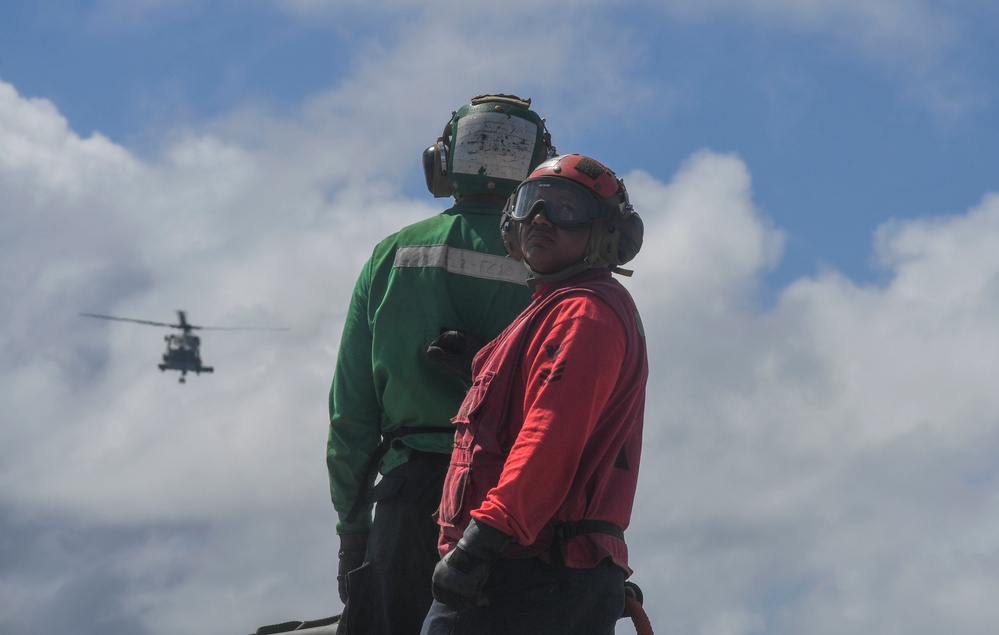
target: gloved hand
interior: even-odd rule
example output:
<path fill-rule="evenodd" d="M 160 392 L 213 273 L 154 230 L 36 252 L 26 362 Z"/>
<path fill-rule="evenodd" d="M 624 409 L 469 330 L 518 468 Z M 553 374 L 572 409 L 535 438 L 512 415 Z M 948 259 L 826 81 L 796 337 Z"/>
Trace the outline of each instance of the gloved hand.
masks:
<path fill-rule="evenodd" d="M 639 604 L 643 604 L 644 600 L 644 594 L 640 587 L 635 583 L 631 581 L 626 581 L 624 584 L 626 597 L 630 597 L 636 600 Z"/>
<path fill-rule="evenodd" d="M 482 590 L 496 559 L 502 551 L 511 541 L 510 536 L 486 524 L 472 519 L 456 546 L 436 565 L 432 580 L 432 591 L 435 599 L 455 610 L 462 611 L 488 604 L 488 599 L 483 595 Z"/>
<path fill-rule="evenodd" d="M 481 339 L 474 335 L 462 330 L 453 329 L 444 331 L 432 341 L 426 352 L 428 358 L 442 365 L 469 384 L 472 382 L 472 362 L 475 355 L 482 347 L 484 343 Z"/>
<path fill-rule="evenodd" d="M 625 602 L 621 618 L 634 618 L 636 613 L 642 613 L 641 609 L 644 599 L 644 595 L 640 587 L 635 583 L 629 580 L 624 582 L 624 588 Z"/>
<path fill-rule="evenodd" d="M 340 548 L 338 554 L 339 560 L 337 578 L 338 593 L 342 603 L 346 604 L 348 599 L 346 584 L 346 577 L 349 572 L 360 567 L 364 561 L 368 537 L 368 531 L 340 534 Z"/>

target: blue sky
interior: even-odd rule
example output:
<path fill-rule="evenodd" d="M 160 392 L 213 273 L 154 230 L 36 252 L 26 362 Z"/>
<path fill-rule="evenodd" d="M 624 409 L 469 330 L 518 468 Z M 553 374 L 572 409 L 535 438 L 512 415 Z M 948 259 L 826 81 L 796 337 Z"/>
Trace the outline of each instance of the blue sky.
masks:
<path fill-rule="evenodd" d="M 682 0 L 546 4 L 519 0 L 480 8 L 453 1 L 213 0 L 41 0 L 0 6 L 0 268 L 0 403 L 0 632 L 162 633 L 251 632 L 261 624 L 335 614 L 335 540 L 323 464 L 326 398 L 345 306 L 360 266 L 380 237 L 445 207 L 425 190 L 419 158 L 455 109 L 480 92 L 507 92 L 533 98 L 560 151 L 590 154 L 623 175 L 648 231 L 628 285 L 648 328 L 651 371 L 642 482 L 629 542 L 656 631 L 710 635 L 987 633 L 999 622 L 999 516 L 997 508 L 999 300 L 999 49 L 999 8 L 984 0 Z M 287 333 L 206 333 L 203 353 L 217 373 L 180 384 L 156 370 L 164 333 L 145 326 L 84 320 L 81 311 L 169 322 L 178 308 L 202 326 L 289 326 Z"/>
<path fill-rule="evenodd" d="M 700 147 L 738 154 L 753 168 L 755 199 L 791 238 L 774 280 L 778 283 L 829 265 L 863 281 L 877 278 L 868 258 L 872 231 L 886 219 L 963 212 L 993 185 L 997 148 L 994 78 L 999 70 L 990 37 L 999 23 L 996 9 L 985 3 L 962 3 L 962 10 L 921 2 L 874 2 L 897 13 L 898 24 L 879 32 L 859 3 L 816 3 L 815 18 L 806 17 L 809 3 L 762 2 L 754 9 L 734 10 L 721 2 L 718 9 L 683 10 L 684 3 L 664 3 L 675 9 L 657 11 L 642 3 L 625 3 L 623 10 L 594 6 L 580 14 L 624 41 L 629 53 L 616 60 L 619 85 L 605 88 L 610 93 L 634 84 L 647 98 L 619 95 L 628 108 L 562 136 L 583 138 L 622 171 L 639 167 L 665 176 Z M 314 13 L 289 11 L 290 3 L 212 2 L 16 2 L 4 8 L 0 57 L 4 78 L 26 96 L 52 100 L 79 134 L 101 133 L 137 151 L 148 151 L 166 127 L 201 123 L 254 103 L 274 114 L 290 113 L 308 97 L 360 73 L 359 63 L 374 47 L 390 52 L 409 19 L 424 12 L 405 7 L 368 11 L 346 3 L 312 3 Z M 585 103 L 587 72 L 578 68 L 572 97 Z M 415 196 L 423 185 L 415 172 L 403 184 Z"/>

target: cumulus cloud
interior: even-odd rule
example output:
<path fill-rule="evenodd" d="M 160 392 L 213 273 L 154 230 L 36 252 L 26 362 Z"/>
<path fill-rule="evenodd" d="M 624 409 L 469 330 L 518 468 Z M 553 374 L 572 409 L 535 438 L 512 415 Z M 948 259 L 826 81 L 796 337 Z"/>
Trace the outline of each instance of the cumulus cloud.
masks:
<path fill-rule="evenodd" d="M 0 433 L 0 536 L 0 599 L 0 625 L 0 630 L 20 633 L 41 622 L 68 631 L 98 587 L 107 632 L 145 633 L 248 632 L 265 623 L 334 613 L 335 542 L 324 468 L 325 402 L 345 305 L 357 271 L 375 242 L 389 231 L 438 211 L 441 201 L 408 198 L 398 186 L 454 108 L 479 88 L 532 95 L 556 136 L 624 106 L 609 96 L 581 115 L 573 105 L 589 87 L 561 90 L 556 78 L 581 60 L 599 77 L 611 77 L 614 60 L 564 46 L 580 36 L 555 29 L 532 50 L 455 37 L 449 50 L 420 46 L 418 33 L 361 56 L 354 79 L 314 97 L 286 119 L 249 109 L 165 136 L 161 152 L 144 158 L 98 134 L 80 138 L 51 102 L 27 98 L 0 81 L 0 267 L 15 274 L 0 278 L 0 399 L 6 405 Z M 629 544 L 657 631 L 740 635 L 752 633 L 979 633 L 999 618 L 987 599 L 999 591 L 996 503 L 996 337 L 998 198 L 991 194 L 964 215 L 888 223 L 874 237 L 873 248 L 885 274 L 881 285 L 860 285 L 832 271 L 779 288 L 774 304 L 759 303 L 760 281 L 780 260 L 784 237 L 753 200 L 751 169 L 740 157 L 706 150 L 694 154 L 667 182 L 645 170 L 623 175 L 647 226 L 646 246 L 625 283 L 633 291 L 647 325 L 652 367 L 643 476 Z M 217 372 L 182 385 L 156 370 L 163 332 L 146 326 L 84 320 L 80 310 L 169 322 L 177 308 L 203 326 L 289 326 L 290 332 L 205 332 L 203 354 Z M 472 64 L 439 91 L 420 90 L 427 73 L 486 43 L 495 53 L 488 86 Z M 548 63 L 525 81 L 520 75 L 541 55 Z M 36 562 L 5 557 L 24 545 Z"/>
<path fill-rule="evenodd" d="M 219 633 L 284 618 L 287 613 L 331 613 L 330 577 L 335 556 L 324 464 L 325 403 L 342 311 L 360 264 L 387 228 L 429 215 L 437 206 L 402 200 L 359 169 L 350 185 L 319 180 L 306 162 L 295 171 L 283 145 L 242 146 L 237 138 L 190 130 L 176 136 L 156 159 L 143 160 L 99 136 L 78 138 L 51 103 L 23 98 L 8 84 L 0 84 L 0 140 L 17 151 L 5 153 L 0 178 L 4 220 L 2 232 L 4 277 L 2 399 L 7 406 L 0 434 L 0 477 L 4 528 L 44 528 L 53 541 L 63 541 L 84 525 L 96 546 L 73 557 L 52 553 L 47 565 L 68 567 L 60 580 L 33 581 L 28 572 L 4 564 L 2 576 L 13 597 L 32 596 L 37 600 L 4 607 L 3 622 L 16 631 L 44 616 L 47 624 L 72 623 L 68 595 L 76 599 L 92 573 L 114 598 L 107 610 L 127 632 L 197 632 L 197 624 L 214 624 Z M 163 322 L 175 321 L 174 309 L 186 309 L 192 323 L 211 326 L 285 326 L 289 332 L 205 332 L 202 353 L 217 372 L 182 386 L 156 371 L 164 330 L 135 324 L 88 321 L 76 314 L 89 311 Z M 100 538 L 126 529 L 135 540 L 125 548 Z M 208 587 L 231 598 L 232 610 L 224 610 Z M 232 624 L 236 614 L 247 616 L 251 624 Z M 273 595 L 270 608 L 258 600 Z"/>
<path fill-rule="evenodd" d="M 637 180 L 634 198 L 658 201 L 662 214 L 649 219 L 651 244 L 674 245 L 636 263 L 635 294 L 645 311 L 654 368 L 635 546 L 643 555 L 638 576 L 650 581 L 662 603 L 652 609 L 664 630 L 712 633 L 981 632 L 999 616 L 989 604 L 971 605 L 999 588 L 994 564 L 999 544 L 983 537 L 995 533 L 999 398 L 992 388 L 999 338 L 993 326 L 999 265 L 990 245 L 997 239 L 999 204 L 992 194 L 964 216 L 889 223 L 878 232 L 875 248 L 889 280 L 882 286 L 860 286 L 834 272 L 797 281 L 782 291 L 775 307 L 765 308 L 730 299 L 752 296 L 755 281 L 781 238 L 751 206 L 744 167 L 734 158 L 702 153 L 665 186 Z M 712 232 L 697 233 L 696 210 L 705 209 Z M 691 253 L 704 244 L 704 259 Z"/>

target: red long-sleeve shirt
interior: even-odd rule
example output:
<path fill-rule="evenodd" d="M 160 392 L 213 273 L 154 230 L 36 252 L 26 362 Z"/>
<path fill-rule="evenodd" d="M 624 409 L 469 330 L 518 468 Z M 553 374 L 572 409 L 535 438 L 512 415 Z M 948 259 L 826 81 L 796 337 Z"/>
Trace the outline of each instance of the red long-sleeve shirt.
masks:
<path fill-rule="evenodd" d="M 442 554 L 456 542 L 471 516 L 514 537 L 514 545 L 504 556 L 545 555 L 551 544 L 554 525 L 583 519 L 609 521 L 624 529 L 630 522 L 639 465 L 647 372 L 645 344 L 638 314 L 628 292 L 605 271 L 596 271 L 538 290 L 531 306 L 475 359 L 476 380 L 455 421 L 459 428 L 440 512 Z M 592 567 L 608 555 L 627 571 L 627 550 L 624 541 L 606 534 L 583 534 L 565 544 L 565 563 L 572 567 Z"/>

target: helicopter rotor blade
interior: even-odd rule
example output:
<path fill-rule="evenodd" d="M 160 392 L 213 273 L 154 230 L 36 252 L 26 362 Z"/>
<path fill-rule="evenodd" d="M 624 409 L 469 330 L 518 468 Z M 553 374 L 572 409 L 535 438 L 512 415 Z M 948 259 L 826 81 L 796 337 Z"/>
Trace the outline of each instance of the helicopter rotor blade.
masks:
<path fill-rule="evenodd" d="M 196 328 L 204 330 L 213 330 L 242 331 L 287 331 L 291 329 L 284 327 L 222 327 L 200 326 L 193 326 L 190 328 Z"/>
<path fill-rule="evenodd" d="M 194 325 L 187 322 L 185 312 L 178 310 L 179 324 L 174 324 L 145 320 L 112 316 L 108 315 L 91 313 L 80 313 L 81 316 L 149 325 L 180 329 L 186 333 L 192 330 L 220 330 L 243 331 L 287 331 L 291 329 L 283 327 L 223 327 Z"/>
<path fill-rule="evenodd" d="M 147 325 L 175 328 L 179 326 L 166 323 L 153 321 L 119 317 L 100 314 L 88 313 L 80 313 L 79 316 L 119 321 L 129 322 Z"/>
<path fill-rule="evenodd" d="M 210 326 L 194 325 L 187 322 L 185 311 L 177 311 L 182 327 L 185 331 L 193 329 L 220 331 L 218 330 L 237 331 L 286 331 L 290 329 L 283 327 L 237 327 L 215 326 Z"/>

